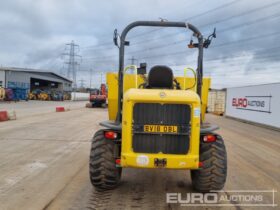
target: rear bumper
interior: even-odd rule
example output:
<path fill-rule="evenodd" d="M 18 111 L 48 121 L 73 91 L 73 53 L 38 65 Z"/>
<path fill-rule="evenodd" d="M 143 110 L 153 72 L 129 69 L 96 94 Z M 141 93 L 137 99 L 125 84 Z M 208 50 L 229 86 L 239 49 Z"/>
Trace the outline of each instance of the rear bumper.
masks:
<path fill-rule="evenodd" d="M 123 153 L 121 156 L 121 166 L 124 167 L 145 168 L 158 168 L 154 163 L 156 158 L 159 159 L 166 159 L 166 166 L 162 168 L 173 169 L 198 169 L 199 161 L 199 157 L 195 155 L 178 155 L 160 154 L 156 154 L 134 153 Z"/>

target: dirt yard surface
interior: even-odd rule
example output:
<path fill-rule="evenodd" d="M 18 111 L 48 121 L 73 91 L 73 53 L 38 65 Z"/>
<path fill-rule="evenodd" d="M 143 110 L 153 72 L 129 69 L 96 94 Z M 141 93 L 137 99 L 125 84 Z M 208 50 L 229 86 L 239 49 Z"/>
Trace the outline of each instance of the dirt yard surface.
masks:
<path fill-rule="evenodd" d="M 0 210 L 24 209 L 28 210 L 89 209 L 192 209 L 195 208 L 166 203 L 166 193 L 180 193 L 185 194 L 192 191 L 189 171 L 169 170 L 124 169 L 121 184 L 117 189 L 105 192 L 96 192 L 92 187 L 89 181 L 88 162 L 91 138 L 96 130 L 100 128 L 98 122 L 107 118 L 107 109 L 89 109 L 85 108 L 78 102 L 73 110 L 61 113 L 49 112 L 50 106 L 37 106 L 33 104 L 33 108 L 25 108 L 32 113 L 32 109 L 49 110 L 44 114 L 31 116 L 25 118 L 23 114 L 20 119 L 0 123 Z M 233 190 L 280 190 L 280 132 L 254 126 L 229 119 L 208 114 L 207 120 L 220 126 L 219 134 L 224 137 L 228 154 L 228 177 L 224 194 L 231 195 Z M 261 209 L 270 207 L 244 207 L 235 202 L 225 202 L 229 206 L 213 207 L 198 207 L 195 209 Z M 263 198 L 267 203 L 272 202 L 272 193 L 263 193 Z M 275 202 L 279 204 L 279 191 L 275 195 Z"/>

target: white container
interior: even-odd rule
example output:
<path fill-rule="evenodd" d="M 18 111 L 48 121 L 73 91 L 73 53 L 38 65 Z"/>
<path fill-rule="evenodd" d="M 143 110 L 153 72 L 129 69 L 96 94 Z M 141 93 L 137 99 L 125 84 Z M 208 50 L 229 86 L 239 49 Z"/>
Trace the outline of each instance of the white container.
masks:
<path fill-rule="evenodd" d="M 72 92 L 71 95 L 71 100 L 74 101 L 89 101 L 90 94 L 88 93 L 74 92 Z"/>
<path fill-rule="evenodd" d="M 250 86 L 231 88 L 227 88 L 226 111 L 226 116 L 237 118 L 243 120 L 274 127 L 276 128 L 280 128 L 280 83 L 274 83 L 270 84 Z"/>
<path fill-rule="evenodd" d="M 213 89 L 209 91 L 208 98 L 208 106 L 207 108 L 208 112 L 217 114 L 222 115 L 224 114 L 225 109 L 225 105 L 226 91 L 224 90 L 217 90 Z"/>

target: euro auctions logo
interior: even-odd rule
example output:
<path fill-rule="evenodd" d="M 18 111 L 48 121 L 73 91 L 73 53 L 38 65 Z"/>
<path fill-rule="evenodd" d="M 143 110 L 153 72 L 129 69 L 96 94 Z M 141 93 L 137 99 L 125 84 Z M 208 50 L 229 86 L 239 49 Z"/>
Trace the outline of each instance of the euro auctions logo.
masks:
<path fill-rule="evenodd" d="M 237 107 L 241 107 L 246 108 L 248 104 L 247 98 L 233 98 L 232 101 L 232 106 Z"/>
<path fill-rule="evenodd" d="M 271 109 L 270 111 L 271 106 L 271 102 L 272 96 L 270 95 L 266 95 L 268 96 L 252 96 L 236 97 L 232 98 L 232 106 L 236 108 L 237 109 L 252 111 L 260 112 L 271 113 Z"/>
<path fill-rule="evenodd" d="M 256 206 L 263 207 L 275 207 L 279 205 L 275 201 L 275 194 L 278 192 L 274 190 L 236 190 L 232 191 L 212 191 L 208 193 L 166 193 L 166 203 L 170 204 L 170 205 L 174 204 L 178 204 L 181 206 L 189 207 L 190 206 L 197 206 L 201 207 L 203 206 L 208 207 L 212 206 L 229 207 L 235 206 L 258 207 Z"/>

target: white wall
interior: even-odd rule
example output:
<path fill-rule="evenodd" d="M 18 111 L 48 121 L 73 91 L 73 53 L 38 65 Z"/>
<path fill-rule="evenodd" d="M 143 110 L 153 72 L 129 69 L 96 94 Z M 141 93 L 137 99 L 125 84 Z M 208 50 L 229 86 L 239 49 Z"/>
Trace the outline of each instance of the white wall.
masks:
<path fill-rule="evenodd" d="M 234 88 L 227 88 L 226 109 L 226 116 L 229 116 L 249 121 L 263 124 L 275 127 L 280 129 L 280 83 L 275 83 L 271 84 L 250 86 Z"/>
<path fill-rule="evenodd" d="M 2 87 L 5 87 L 5 71 L 2 70 L 0 70 L 0 81 L 2 81 Z M 1 82 L 0 83 L 1 83 Z"/>

